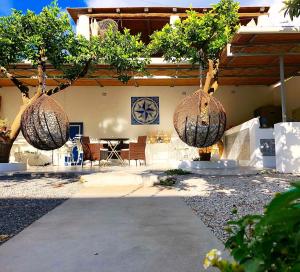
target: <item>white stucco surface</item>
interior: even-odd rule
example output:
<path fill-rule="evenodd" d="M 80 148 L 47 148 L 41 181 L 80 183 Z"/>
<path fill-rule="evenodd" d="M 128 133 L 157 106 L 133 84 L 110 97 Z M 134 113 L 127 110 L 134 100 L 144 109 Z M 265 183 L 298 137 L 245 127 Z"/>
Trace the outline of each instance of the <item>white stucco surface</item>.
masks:
<path fill-rule="evenodd" d="M 285 86 L 286 92 L 286 96 L 287 112 L 288 120 L 298 121 L 299 123 L 300 119 L 300 96 L 299 94 L 300 88 L 299 89 L 300 84 L 300 77 L 298 76 L 290 79 L 286 81 Z M 280 105 L 281 101 L 280 100 L 280 87 L 276 87 L 275 89 L 274 87 L 274 100 L 275 104 Z"/>
<path fill-rule="evenodd" d="M 77 25 L 76 32 L 77 30 L 77 35 L 81 35 L 88 39 L 90 38 L 90 21 L 89 16 L 85 15 L 79 15 L 79 17 L 77 21 Z"/>
<path fill-rule="evenodd" d="M 276 153 L 276 170 L 283 173 L 300 173 L 300 122 L 287 122 L 285 123 L 281 123 L 275 124 L 275 131 Z"/>
<path fill-rule="evenodd" d="M 229 147 L 225 145 L 225 159 L 236 160 L 238 161 L 240 165 L 253 167 L 261 169 L 264 168 L 275 168 L 275 156 L 264 156 L 261 151 L 261 140 L 265 139 L 269 140 L 274 139 L 274 128 L 260 128 L 259 118 L 254 118 L 240 125 L 230 129 L 225 132 L 224 137 L 230 137 L 231 135 L 235 137 L 233 145 Z M 249 154 L 248 158 L 241 160 L 239 158 L 241 153 L 244 152 L 246 147 L 248 149 L 247 154 Z"/>

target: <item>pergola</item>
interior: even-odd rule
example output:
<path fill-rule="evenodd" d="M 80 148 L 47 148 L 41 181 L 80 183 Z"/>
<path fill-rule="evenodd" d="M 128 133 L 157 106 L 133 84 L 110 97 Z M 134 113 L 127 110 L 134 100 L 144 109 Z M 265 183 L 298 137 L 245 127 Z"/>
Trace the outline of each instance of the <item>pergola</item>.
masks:
<path fill-rule="evenodd" d="M 219 78 L 220 85 L 272 85 L 280 81 L 280 77 L 279 60 L 280 56 L 284 56 L 284 65 L 283 70 L 285 79 L 293 76 L 297 76 L 300 69 L 300 31 L 296 29 L 295 30 L 278 32 L 251 32 L 241 31 L 237 33 L 230 44 L 223 51 L 221 58 Z M 164 63 L 158 58 L 154 58 L 152 64 L 148 65 L 147 70 L 151 76 L 145 77 L 141 75 L 137 75 L 127 84 L 135 86 L 179 86 L 198 85 L 200 76 L 198 67 L 193 67 L 188 63 L 172 64 Z M 123 84 L 117 80 L 115 72 L 107 65 L 97 65 L 95 71 L 87 76 L 76 81 L 75 85 L 84 86 L 122 86 Z M 22 78 L 28 85 L 37 86 L 36 72 L 30 64 L 16 64 L 10 68 L 16 74 L 18 78 Z M 60 76 L 60 72 L 49 66 L 47 69 L 47 84 L 51 86 L 64 81 Z M 0 78 L 0 86 L 13 86 L 10 80 L 5 78 Z M 205 70 L 202 75 L 205 76 Z"/>

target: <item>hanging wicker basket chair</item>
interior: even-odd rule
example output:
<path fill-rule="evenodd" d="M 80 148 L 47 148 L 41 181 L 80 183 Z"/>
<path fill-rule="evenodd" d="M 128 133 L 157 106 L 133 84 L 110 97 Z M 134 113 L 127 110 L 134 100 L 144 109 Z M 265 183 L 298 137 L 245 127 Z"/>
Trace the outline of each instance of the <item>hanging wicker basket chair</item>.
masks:
<path fill-rule="evenodd" d="M 226 127 L 226 113 L 221 103 L 215 98 L 200 89 L 193 94 L 183 99 L 176 109 L 174 115 L 173 120 L 175 129 L 181 140 L 190 146 L 201 148 L 202 147 L 207 147 L 211 146 L 219 141 L 223 135 Z"/>
<path fill-rule="evenodd" d="M 27 142 L 33 146 L 38 149 L 45 150 L 52 150 L 57 149 L 61 147 L 66 143 L 69 138 L 69 123 L 68 118 L 66 114 L 62 108 L 55 100 L 51 98 L 47 95 L 43 94 L 33 103 L 28 107 L 22 115 L 21 122 L 21 130 L 23 135 Z"/>
<path fill-rule="evenodd" d="M 118 26 L 117 22 L 111 19 L 106 19 L 102 20 L 98 22 L 99 30 L 99 35 L 102 37 L 104 37 L 106 32 L 111 28 L 114 32 L 118 30 Z"/>

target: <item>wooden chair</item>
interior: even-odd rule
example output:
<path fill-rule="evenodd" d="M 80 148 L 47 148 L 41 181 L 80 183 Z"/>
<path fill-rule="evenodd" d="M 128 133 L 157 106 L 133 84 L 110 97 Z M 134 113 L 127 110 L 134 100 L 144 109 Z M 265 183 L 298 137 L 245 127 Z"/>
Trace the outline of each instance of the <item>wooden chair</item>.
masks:
<path fill-rule="evenodd" d="M 100 161 L 101 159 L 105 159 L 104 157 L 106 156 L 107 158 L 107 149 L 104 149 L 103 144 L 95 143 L 90 143 L 90 138 L 87 136 L 82 136 L 81 139 L 82 148 L 83 152 L 83 157 L 82 166 L 83 168 L 83 162 L 87 160 L 89 160 L 91 163 L 91 167 L 93 161 L 99 161 L 99 165 L 100 165 Z"/>
<path fill-rule="evenodd" d="M 129 149 L 125 149 L 121 150 L 121 158 L 124 160 L 128 160 L 129 162 L 129 166 L 131 160 L 135 160 L 137 166 L 137 161 L 143 160 L 145 163 L 146 166 L 146 157 L 145 152 L 147 136 L 139 136 L 138 138 L 138 142 L 136 143 L 129 143 Z"/>

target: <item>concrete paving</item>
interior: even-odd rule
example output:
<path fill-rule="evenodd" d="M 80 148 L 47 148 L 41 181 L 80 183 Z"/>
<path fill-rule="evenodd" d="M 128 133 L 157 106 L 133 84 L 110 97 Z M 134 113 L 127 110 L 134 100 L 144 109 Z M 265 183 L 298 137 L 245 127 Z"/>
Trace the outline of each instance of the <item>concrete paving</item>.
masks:
<path fill-rule="evenodd" d="M 130 186 L 113 187 L 86 187 L 78 194 L 34 223 L 26 229 L 0 247 L 0 272 L 7 272 L 124 272 L 196 272 L 203 271 L 202 263 L 204 255 L 212 248 L 223 248 L 222 244 L 217 240 L 173 189 L 169 190 L 156 187 Z"/>

